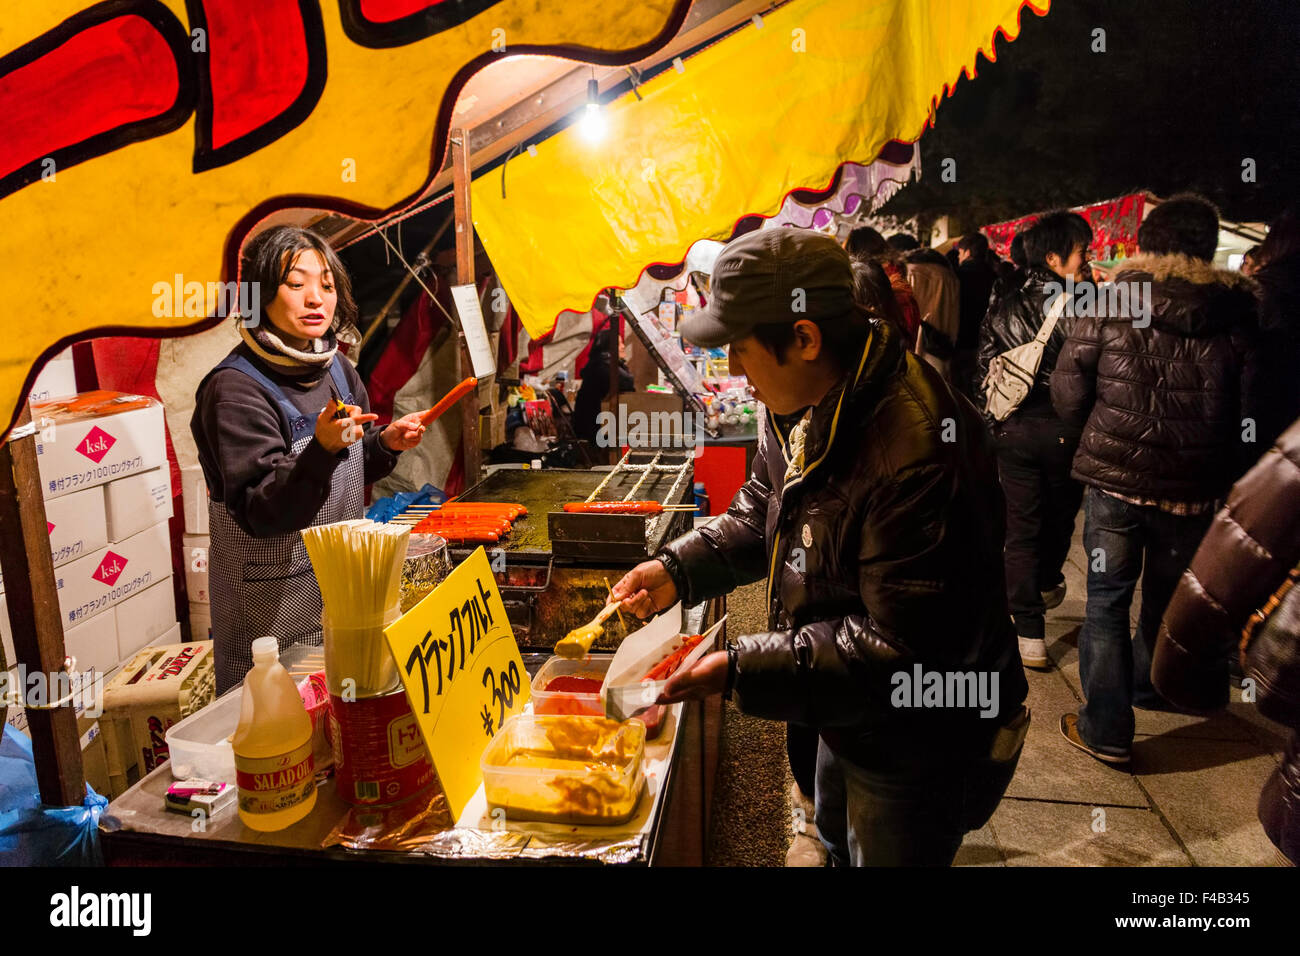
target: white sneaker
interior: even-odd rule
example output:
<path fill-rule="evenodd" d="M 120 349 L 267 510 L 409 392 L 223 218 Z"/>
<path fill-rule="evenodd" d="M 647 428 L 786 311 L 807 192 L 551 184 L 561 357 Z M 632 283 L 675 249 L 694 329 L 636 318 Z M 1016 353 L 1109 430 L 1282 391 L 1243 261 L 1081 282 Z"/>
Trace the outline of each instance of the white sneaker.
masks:
<path fill-rule="evenodd" d="M 1063 580 L 1059 585 L 1048 591 L 1044 591 L 1040 592 L 1046 610 L 1051 610 L 1057 607 L 1062 603 L 1067 592 L 1067 585 Z"/>
<path fill-rule="evenodd" d="M 1018 637 L 1019 651 L 1022 660 L 1022 664 L 1026 667 L 1037 669 L 1048 669 L 1049 662 L 1044 639 L 1035 639 L 1023 637 Z"/>

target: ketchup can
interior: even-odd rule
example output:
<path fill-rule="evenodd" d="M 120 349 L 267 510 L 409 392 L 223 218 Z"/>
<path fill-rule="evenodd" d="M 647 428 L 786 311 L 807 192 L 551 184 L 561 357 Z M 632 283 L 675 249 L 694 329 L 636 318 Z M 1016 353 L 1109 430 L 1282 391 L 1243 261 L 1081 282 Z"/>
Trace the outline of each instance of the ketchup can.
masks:
<path fill-rule="evenodd" d="M 334 753 L 337 792 L 346 803 L 359 806 L 382 806 L 398 804 L 426 790 L 437 779 L 433 765 L 404 691 L 400 689 L 392 693 L 349 701 L 335 695 L 330 695 L 330 735 Z"/>

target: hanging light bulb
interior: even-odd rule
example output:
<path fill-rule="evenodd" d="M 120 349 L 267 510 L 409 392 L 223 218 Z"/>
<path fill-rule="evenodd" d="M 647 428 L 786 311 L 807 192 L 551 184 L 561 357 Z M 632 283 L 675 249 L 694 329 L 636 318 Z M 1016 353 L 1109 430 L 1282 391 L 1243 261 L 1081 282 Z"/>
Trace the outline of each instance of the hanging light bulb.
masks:
<path fill-rule="evenodd" d="M 606 119 L 602 112 L 599 100 L 599 89 L 597 80 L 593 78 L 588 81 L 587 88 L 587 100 L 579 124 L 582 135 L 589 142 L 597 142 L 604 138 L 606 130 Z"/>

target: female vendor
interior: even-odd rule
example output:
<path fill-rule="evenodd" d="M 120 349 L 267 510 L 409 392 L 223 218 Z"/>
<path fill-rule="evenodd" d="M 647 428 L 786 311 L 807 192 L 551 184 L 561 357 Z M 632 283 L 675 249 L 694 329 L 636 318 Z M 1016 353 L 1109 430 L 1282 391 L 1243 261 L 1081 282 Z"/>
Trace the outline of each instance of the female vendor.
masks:
<path fill-rule="evenodd" d="M 210 493 L 209 570 L 218 695 L 237 685 L 252 666 L 250 643 L 259 636 L 276 635 L 282 649 L 294 643 L 320 644 L 322 598 L 299 531 L 308 526 L 363 517 L 363 487 L 391 473 L 400 452 L 417 446 L 425 430 L 414 414 L 377 429 L 364 386 L 353 364 L 338 349 L 338 331 L 353 327 L 357 313 L 348 276 L 336 254 L 320 236 L 301 228 L 278 225 L 251 239 L 242 255 L 241 280 L 252 284 L 261 312 L 240 318 L 241 343 L 206 376 L 198 388 L 191 426 Z"/>

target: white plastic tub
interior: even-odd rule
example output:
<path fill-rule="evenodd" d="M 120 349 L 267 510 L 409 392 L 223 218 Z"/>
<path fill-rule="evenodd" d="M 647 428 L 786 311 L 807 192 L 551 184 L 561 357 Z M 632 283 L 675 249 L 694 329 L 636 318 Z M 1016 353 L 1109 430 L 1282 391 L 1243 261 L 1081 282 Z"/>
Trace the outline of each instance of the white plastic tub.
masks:
<path fill-rule="evenodd" d="M 235 767 L 233 751 L 228 738 L 234 733 L 239 720 L 242 697 L 242 684 L 210 705 L 178 722 L 167 730 L 165 737 L 169 752 L 172 774 L 175 780 L 198 778 L 235 784 Z"/>

